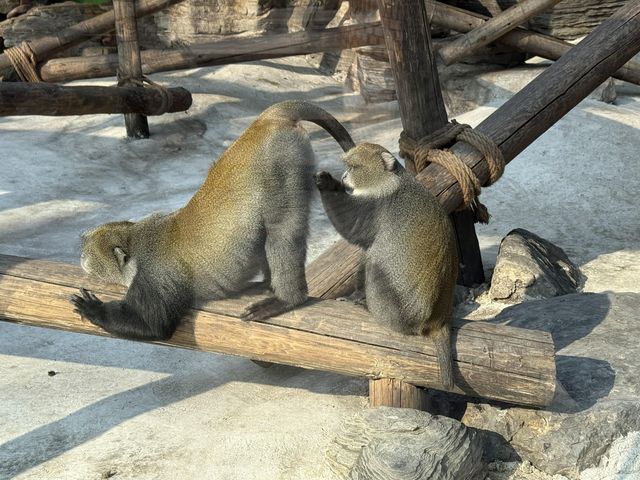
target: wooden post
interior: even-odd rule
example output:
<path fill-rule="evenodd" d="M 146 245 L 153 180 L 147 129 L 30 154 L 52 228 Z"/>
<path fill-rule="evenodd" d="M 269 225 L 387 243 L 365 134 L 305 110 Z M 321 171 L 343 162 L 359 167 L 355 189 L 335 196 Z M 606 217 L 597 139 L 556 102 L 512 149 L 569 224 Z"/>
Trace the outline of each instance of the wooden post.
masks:
<path fill-rule="evenodd" d="M 135 8 L 133 0 L 113 0 L 119 64 L 118 73 L 118 85 L 123 86 L 135 86 L 134 80 L 142 81 L 142 74 Z M 125 114 L 125 123 L 128 138 L 149 138 L 149 129 L 147 120 L 144 115 L 137 113 Z M 138 89 L 143 87 L 138 85 Z"/>
<path fill-rule="evenodd" d="M 320 52 L 333 51 L 371 45 L 383 44 L 384 40 L 380 22 L 375 22 L 367 24 L 352 25 L 326 29 L 322 31 L 306 31 L 281 34 L 270 34 L 251 37 L 232 37 L 209 43 L 197 44 L 186 47 L 157 50 L 145 50 L 141 52 L 142 72 L 148 74 L 157 72 L 199 67 L 221 65 Z M 58 58 L 49 60 L 41 65 L 39 72 L 42 79 L 47 82 L 57 82 L 79 79 L 111 76 L 115 74 L 118 66 L 118 55 L 102 55 L 97 56 Z"/>
<path fill-rule="evenodd" d="M 446 65 L 450 65 L 459 61 L 469 56 L 477 49 L 490 43 L 540 13 L 550 8 L 562 0 L 523 0 L 491 19 L 482 25 L 459 38 L 451 42 L 440 49 L 439 54 Z"/>
<path fill-rule="evenodd" d="M 369 406 L 374 407 L 383 406 L 401 408 L 409 408 L 426 411 L 429 410 L 429 397 L 426 391 L 423 389 L 397 379 L 382 378 L 384 379 L 369 379 Z"/>
<path fill-rule="evenodd" d="M 640 0 L 636 0 L 623 7 L 597 28 L 593 32 L 479 125 L 477 129 L 496 142 L 508 163 L 516 156 L 623 65 L 640 50 Z M 335 268 L 341 264 L 343 258 L 357 254 L 357 248 L 340 241 L 308 267 L 308 271 L 325 271 L 322 286 L 330 286 L 330 291 L 345 291 L 357 268 Z M 431 164 L 416 178 L 437 196 L 447 211 L 451 212 L 462 203 L 462 192 L 453 177 L 443 169 Z M 457 144 L 452 148 L 463 160 L 471 166 L 482 182 L 487 182 L 488 176 L 486 165 L 479 153 L 463 144 Z M 310 282 L 309 288 L 320 296 L 326 291 Z"/>
<path fill-rule="evenodd" d="M 427 11 L 423 0 L 379 0 L 379 8 L 391 65 L 395 80 L 403 127 L 406 133 L 414 139 L 419 139 L 444 126 L 448 120 L 440 86 L 436 64 L 431 42 Z M 460 267 L 459 283 L 468 286 L 485 282 L 478 241 L 470 212 L 452 213 L 452 219 L 457 238 Z M 408 168 L 415 173 L 412 159 Z"/>
<path fill-rule="evenodd" d="M 81 43 L 97 35 L 114 30 L 115 26 L 115 19 L 114 10 L 102 14 L 79 23 L 64 30 L 53 36 L 42 37 L 29 42 L 30 47 L 34 54 L 38 63 L 73 46 Z M 136 5 L 136 15 L 140 17 L 148 15 L 167 7 L 182 0 L 139 0 Z M 11 67 L 11 63 L 6 54 L 0 54 L 0 71 Z"/>
<path fill-rule="evenodd" d="M 441 389 L 439 369 L 434 345 L 420 336 L 407 336 L 386 329 L 373 320 L 364 308 L 344 301 L 312 301 L 295 310 L 262 322 L 246 322 L 239 318 L 246 307 L 254 301 L 266 298 L 266 293 L 255 292 L 229 299 L 203 304 L 186 316 L 171 339 L 160 344 L 246 357 L 252 359 L 375 379 L 396 378 L 409 384 Z M 550 333 L 481 322 L 457 322 L 453 325 L 455 392 L 475 397 L 484 397 L 522 405 L 545 406 L 553 399 L 555 388 L 555 363 L 553 342 Z M 29 325 L 97 335 L 108 336 L 106 332 L 79 317 L 69 299 L 81 286 L 89 289 L 105 301 L 123 298 L 124 288 L 108 285 L 86 276 L 79 267 L 62 263 L 36 260 L 0 255 L 0 320 Z"/>
<path fill-rule="evenodd" d="M 79 86 L 65 87 L 53 84 L 41 83 L 0 82 L 0 116 L 21 115 L 44 115 L 53 116 L 95 114 L 128 113 L 140 113 L 146 115 L 155 115 L 163 113 L 158 110 L 163 104 L 163 94 L 153 88 L 112 87 L 96 86 Z M 185 88 L 168 88 L 167 112 L 185 111 L 191 106 L 192 98 L 190 93 Z"/>

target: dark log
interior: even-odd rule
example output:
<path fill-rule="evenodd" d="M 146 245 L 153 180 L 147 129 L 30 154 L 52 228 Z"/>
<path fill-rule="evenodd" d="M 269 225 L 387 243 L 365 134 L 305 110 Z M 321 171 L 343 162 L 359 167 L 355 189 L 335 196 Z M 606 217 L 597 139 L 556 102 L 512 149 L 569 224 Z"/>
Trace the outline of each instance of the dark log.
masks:
<path fill-rule="evenodd" d="M 562 0 L 523 0 L 493 18 L 489 19 L 487 22 L 441 48 L 439 54 L 446 65 L 450 65 L 459 61 L 471 55 L 474 51 L 483 46 L 487 45 L 525 22 L 529 19 L 559 3 Z"/>
<path fill-rule="evenodd" d="M 54 36 L 48 36 L 33 40 L 29 44 L 35 55 L 37 62 L 41 62 L 62 51 L 100 34 L 114 30 L 115 26 L 115 19 L 114 10 L 110 11 L 79 23 L 62 31 Z M 139 0 L 136 4 L 136 13 L 137 17 L 142 17 L 153 13 L 169 6 L 183 0 Z M 11 64 L 6 54 L 0 54 L 0 72 L 5 69 L 10 68 Z"/>
<path fill-rule="evenodd" d="M 395 1 L 388 0 L 378 2 L 388 52 L 395 81 L 403 127 L 406 133 L 414 139 L 419 139 L 443 127 L 448 120 L 440 86 L 431 40 L 427 10 L 423 0 L 409 0 Z M 460 269 L 459 282 L 466 286 L 483 283 L 484 275 L 479 245 L 473 222 L 473 216 L 466 212 L 452 213 L 452 218 L 457 238 Z M 405 162 L 409 170 L 416 174 L 413 159 L 405 157 Z"/>
<path fill-rule="evenodd" d="M 630 59 L 640 51 L 640 0 L 635 0 L 622 8 L 513 97 L 476 128 L 491 138 L 500 148 L 507 162 L 514 158 Z M 417 176 L 418 180 L 437 196 L 447 211 L 452 212 L 463 202 L 460 188 L 451 175 L 442 168 L 431 164 Z M 323 280 L 324 285 L 331 285 L 332 290 L 344 292 L 355 271 L 346 269 L 332 270 L 335 265 L 340 263 L 342 256 L 352 255 L 358 250 L 342 241 L 331 249 L 340 250 L 340 255 L 334 255 L 332 251 L 327 251 L 323 257 L 310 265 L 309 269 L 325 271 L 327 276 Z M 470 166 L 483 183 L 489 178 L 486 164 L 478 152 L 463 144 L 456 144 L 452 150 Z M 315 264 L 326 259 L 332 259 L 336 264 Z M 322 296 L 324 292 L 316 290 L 317 295 Z"/>
<path fill-rule="evenodd" d="M 148 50 L 141 52 L 142 70 L 145 75 L 157 72 L 199 67 L 221 65 L 321 52 L 340 50 L 375 44 L 382 44 L 384 41 L 380 23 L 374 23 L 333 28 L 318 32 L 308 31 L 292 33 L 264 35 L 253 37 L 242 37 L 225 39 L 215 42 L 176 49 Z M 43 81 L 56 82 L 88 78 L 105 77 L 115 75 L 118 63 L 117 55 L 79 57 L 52 59 L 41 65 L 40 74 Z"/>
<path fill-rule="evenodd" d="M 134 1 L 128 0 L 113 0 L 117 43 L 118 49 L 118 85 L 123 86 L 135 86 L 134 81 L 141 82 L 142 74 L 135 7 Z M 128 138 L 149 138 L 149 126 L 145 116 L 138 113 L 125 114 L 125 123 Z"/>
<path fill-rule="evenodd" d="M 331 300 L 311 302 L 300 308 L 264 322 L 247 322 L 238 318 L 249 304 L 265 297 L 265 293 L 249 293 L 241 297 L 203 304 L 183 321 L 171 339 L 160 344 L 240 356 L 258 360 L 371 378 L 395 378 L 410 384 L 441 389 L 438 365 L 433 345 L 420 336 L 407 336 L 385 329 L 372 320 L 364 308 L 345 302 Z M 453 327 L 455 392 L 476 397 L 484 397 L 522 405 L 545 406 L 552 400 L 555 388 L 555 363 L 553 342 L 549 333 L 480 322 L 456 322 Z M 68 298 L 82 287 L 88 288 L 104 300 L 121 299 L 124 289 L 88 278 L 79 267 L 61 263 L 0 255 L 0 320 L 29 325 L 97 335 L 108 336 L 106 332 L 82 319 L 74 311 Z"/>
<path fill-rule="evenodd" d="M 159 110 L 163 103 L 163 96 L 158 90 L 151 88 L 84 86 L 65 87 L 53 84 L 41 83 L 11 83 L 0 83 L 0 116 L 21 115 L 45 115 L 52 116 L 121 113 L 140 113 L 146 115 L 158 115 L 164 113 Z M 168 88 L 169 98 L 166 112 L 176 112 L 185 111 L 191 106 L 192 100 L 191 95 L 185 88 Z"/>

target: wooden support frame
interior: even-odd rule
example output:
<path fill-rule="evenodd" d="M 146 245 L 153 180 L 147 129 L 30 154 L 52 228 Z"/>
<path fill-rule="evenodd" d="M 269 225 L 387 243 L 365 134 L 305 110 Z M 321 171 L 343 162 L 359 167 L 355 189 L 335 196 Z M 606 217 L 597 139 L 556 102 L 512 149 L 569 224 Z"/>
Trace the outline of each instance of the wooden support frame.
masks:
<path fill-rule="evenodd" d="M 74 25 L 58 33 L 57 35 L 44 37 L 29 42 L 30 47 L 39 63 L 55 54 L 59 53 L 73 46 L 81 43 L 94 36 L 114 30 L 115 26 L 115 15 L 113 10 L 112 10 Z M 136 3 L 136 16 L 142 17 L 156 12 L 182 0 L 138 0 Z M 6 54 L 0 54 L 0 72 L 11 67 L 11 63 Z"/>
<path fill-rule="evenodd" d="M 620 9 L 598 27 L 593 32 L 480 124 L 477 129 L 493 140 L 500 148 L 506 161 L 509 162 L 623 65 L 640 50 L 640 0 L 635 0 Z M 344 241 L 339 241 L 309 265 L 307 272 L 313 274 L 321 271 L 325 273 L 321 284 L 309 283 L 309 288 L 316 296 L 325 297 L 339 291 L 343 296 L 352 290 L 354 276 L 357 269 L 352 260 L 358 255 L 357 249 Z M 437 196 L 447 211 L 452 211 L 462 203 L 462 193 L 454 178 L 441 167 L 431 164 L 416 178 Z M 468 146 L 459 143 L 453 147 L 453 151 L 472 168 L 482 183 L 488 181 L 488 169 L 480 154 Z"/>
<path fill-rule="evenodd" d="M 447 125 L 448 119 L 442 95 L 431 39 L 427 10 L 423 0 L 381 0 L 378 5 L 385 34 L 387 49 L 394 77 L 403 126 L 406 133 L 412 138 L 419 139 Z M 479 244 L 475 230 L 473 216 L 470 211 L 451 213 L 452 222 L 456 232 L 459 260 L 461 266 L 458 282 L 466 286 L 471 286 L 485 282 Z M 416 174 L 412 159 L 404 158 L 409 170 Z"/>
<path fill-rule="evenodd" d="M 439 55 L 447 66 L 456 63 L 473 54 L 478 49 L 487 45 L 528 20 L 559 3 L 562 0 L 522 0 L 481 25 L 462 36 L 450 42 L 439 50 Z"/>
<path fill-rule="evenodd" d="M 164 113 L 158 110 L 164 102 L 163 94 L 154 88 L 87 86 L 62 86 L 46 83 L 31 83 L 5 82 L 0 84 L 0 116 L 23 115 L 43 115 L 52 116 L 119 113 L 140 113 L 146 115 L 156 115 Z M 191 106 L 192 100 L 191 93 L 182 87 L 168 88 L 167 112 L 185 111 Z"/>
<path fill-rule="evenodd" d="M 341 301 L 315 301 L 292 312 L 261 322 L 244 322 L 238 318 L 248 304 L 260 298 L 262 294 L 250 294 L 242 297 L 207 303 L 198 307 L 180 326 L 172 338 L 161 344 L 247 357 L 253 359 L 376 379 L 393 378 L 412 385 L 441 388 L 438 365 L 433 346 L 421 336 L 407 336 L 387 330 L 374 322 L 364 308 Z M 555 384 L 554 344 L 549 333 L 480 322 L 456 322 L 453 331 L 455 392 L 477 397 L 483 397 L 511 403 L 538 407 L 548 405 L 554 396 Z M 0 255 L 0 319 L 15 323 L 106 336 L 106 332 L 83 320 L 74 312 L 69 298 L 81 286 L 89 288 L 104 300 L 121 299 L 123 288 L 98 282 L 86 276 L 79 267 L 62 263 Z M 405 394 L 405 404 L 413 393 Z"/>
<path fill-rule="evenodd" d="M 113 0 L 119 65 L 118 70 L 118 86 L 135 86 L 134 81 L 141 82 L 143 77 L 142 72 L 137 26 L 135 3 L 130 0 Z M 146 117 L 139 113 L 124 114 L 127 136 L 131 138 L 149 138 L 149 127 Z M 143 88 L 139 84 L 137 88 Z"/>

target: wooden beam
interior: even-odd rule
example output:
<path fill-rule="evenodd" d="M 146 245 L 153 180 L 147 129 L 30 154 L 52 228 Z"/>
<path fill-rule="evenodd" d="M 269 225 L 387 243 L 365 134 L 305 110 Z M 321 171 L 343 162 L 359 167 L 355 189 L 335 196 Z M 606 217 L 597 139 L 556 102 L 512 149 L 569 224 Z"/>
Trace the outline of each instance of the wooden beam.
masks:
<path fill-rule="evenodd" d="M 364 308 L 342 301 L 316 301 L 296 310 L 264 322 L 244 322 L 238 318 L 246 306 L 264 295 L 257 293 L 231 299 L 207 303 L 198 307 L 180 326 L 172 338 L 161 344 L 246 357 L 253 359 L 370 378 L 395 378 L 414 385 L 441 388 L 438 364 L 432 344 L 420 336 L 406 336 L 388 330 L 373 322 Z M 554 346 L 549 333 L 478 322 L 456 322 L 453 328 L 455 392 L 476 397 L 483 397 L 523 405 L 546 406 L 553 398 L 555 386 Z M 106 332 L 83 320 L 75 313 L 69 299 L 81 286 L 89 288 L 104 300 L 120 299 L 124 289 L 98 282 L 85 276 L 79 267 L 67 264 L 1 255 L 0 260 L 0 320 L 23 324 L 105 336 Z"/>
<path fill-rule="evenodd" d="M 451 65 L 471 55 L 478 49 L 492 42 L 538 14 L 544 12 L 562 0 L 522 0 L 475 29 L 442 47 L 439 51 L 439 55 L 446 65 Z"/>
<path fill-rule="evenodd" d="M 411 138 L 419 139 L 447 125 L 448 119 L 442 95 L 432 44 L 427 10 L 423 0 L 380 0 L 379 9 L 384 31 L 387 49 L 395 81 L 403 128 Z M 471 212 L 453 212 L 451 216 L 456 235 L 460 267 L 458 282 L 466 286 L 471 286 L 485 282 L 479 244 Z M 405 158 L 407 169 L 416 175 L 413 158 Z"/>
<path fill-rule="evenodd" d="M 477 129 L 492 139 L 500 148 L 507 162 L 514 158 L 617 70 L 640 50 L 640 0 L 635 0 L 620 9 L 581 42 L 482 122 Z M 334 265 L 339 265 L 343 256 L 353 255 L 357 248 L 340 241 L 331 250 L 339 250 L 339 255 L 330 250 L 309 266 L 309 270 L 322 270 L 327 273 L 322 282 L 334 291 L 345 291 L 354 274 L 354 269 L 336 269 Z M 432 164 L 417 176 L 418 180 L 437 196 L 447 211 L 454 211 L 462 202 L 462 194 L 459 186 L 450 174 L 440 167 Z M 452 150 L 470 166 L 483 183 L 488 179 L 487 167 L 480 154 L 464 144 L 456 144 Z M 326 297 L 324 292 L 310 285 L 319 296 Z M 329 259 L 334 263 L 315 264 Z"/>
<path fill-rule="evenodd" d="M 55 35 L 42 37 L 29 42 L 31 49 L 34 53 L 38 63 L 73 46 L 88 40 L 97 35 L 114 30 L 115 26 L 115 18 L 114 11 L 112 10 L 74 25 L 62 31 Z M 142 17 L 153 13 L 169 6 L 183 0 L 138 0 L 136 4 L 136 16 Z M 7 68 L 11 68 L 11 63 L 6 54 L 0 54 L 0 72 Z"/>
<path fill-rule="evenodd" d="M 146 115 L 158 115 L 164 113 L 158 110 L 163 104 L 163 95 L 157 90 L 152 88 L 115 87 L 93 86 L 77 86 L 65 87 L 53 84 L 43 83 L 29 83 L 5 82 L 0 84 L 0 116 L 23 115 L 43 115 L 52 116 L 121 113 L 140 113 Z M 169 93 L 167 105 L 167 112 L 176 112 L 185 111 L 191 106 L 192 100 L 191 94 L 184 88 L 177 87 L 167 89 Z"/>
<path fill-rule="evenodd" d="M 118 50 L 118 86 L 136 86 L 135 82 L 142 82 L 142 73 L 135 7 L 134 1 L 129 0 L 113 0 L 113 4 L 115 19 L 116 35 Z M 139 113 L 124 114 L 127 134 L 128 138 L 149 138 L 149 127 L 146 117 Z M 137 88 L 144 88 L 139 84 Z"/>
<path fill-rule="evenodd" d="M 222 65 L 305 54 L 340 50 L 385 43 L 379 21 L 374 23 L 336 27 L 317 32 L 309 31 L 290 33 L 261 35 L 253 37 L 232 37 L 213 42 L 172 49 L 141 51 L 142 72 L 146 75 L 157 72 L 200 67 Z M 41 78 L 47 82 L 57 82 L 88 78 L 115 76 L 118 64 L 118 55 L 99 56 L 59 58 L 50 60 L 42 64 L 39 71 Z"/>

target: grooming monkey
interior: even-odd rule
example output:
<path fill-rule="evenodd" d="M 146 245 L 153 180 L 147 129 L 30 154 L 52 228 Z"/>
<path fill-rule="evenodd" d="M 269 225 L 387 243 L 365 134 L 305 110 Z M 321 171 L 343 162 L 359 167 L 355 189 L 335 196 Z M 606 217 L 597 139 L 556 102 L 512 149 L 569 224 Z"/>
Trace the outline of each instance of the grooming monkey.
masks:
<path fill-rule="evenodd" d="M 364 279 L 367 307 L 377 321 L 405 334 L 426 335 L 434 341 L 443 384 L 450 390 L 453 386 L 450 329 L 458 264 L 456 243 L 453 230 L 447 215 L 436 198 L 407 172 L 385 148 L 372 144 L 360 144 L 346 153 L 343 158 L 347 168 L 340 183 L 327 172 L 319 172 L 315 178 L 326 212 L 338 232 L 347 240 L 365 250 Z"/>
<path fill-rule="evenodd" d="M 139 340 L 170 339 L 182 317 L 195 300 L 224 298 L 243 290 L 257 273 L 262 272 L 273 293 L 271 297 L 248 308 L 244 319 L 254 320 L 286 311 L 307 300 L 307 286 L 304 269 L 314 156 L 308 135 L 298 122 L 304 120 L 316 123 L 333 136 L 346 152 L 354 146 L 351 136 L 338 121 L 320 107 L 302 101 L 286 101 L 271 106 L 226 150 L 211 168 L 204 183 L 185 207 L 167 215 L 155 214 L 140 221 L 107 223 L 83 235 L 81 263 L 84 270 L 104 280 L 126 286 L 128 290 L 123 300 L 104 303 L 85 289 L 70 299 L 80 315 L 114 335 Z"/>

